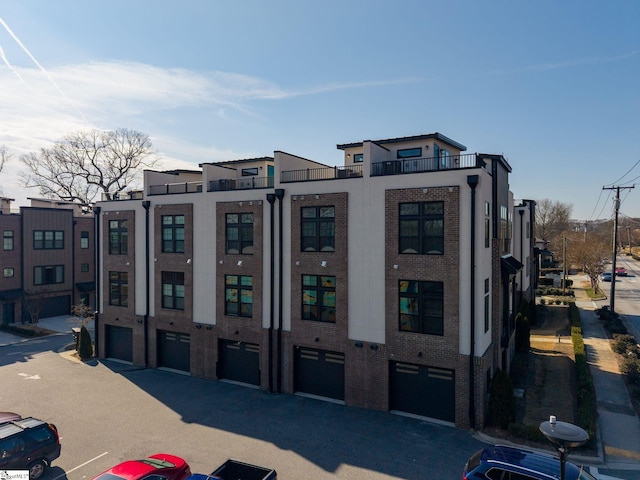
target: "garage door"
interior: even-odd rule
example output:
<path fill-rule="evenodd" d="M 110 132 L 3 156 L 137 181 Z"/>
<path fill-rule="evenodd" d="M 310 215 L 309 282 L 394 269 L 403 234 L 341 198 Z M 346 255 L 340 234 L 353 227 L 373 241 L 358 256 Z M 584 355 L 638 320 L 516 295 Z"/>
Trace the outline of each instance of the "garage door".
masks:
<path fill-rule="evenodd" d="M 183 333 L 164 331 L 158 331 L 158 367 L 162 367 L 181 371 L 190 372 L 190 335 Z"/>
<path fill-rule="evenodd" d="M 38 318 L 46 318 L 64 315 L 70 315 L 71 311 L 71 298 L 68 294 L 63 296 L 51 297 L 41 300 L 35 299 L 31 301 L 33 308 L 37 308 L 38 305 L 42 304 L 42 307 L 38 313 Z M 31 318 L 28 307 L 26 309 L 23 304 L 23 321 L 31 322 Z"/>
<path fill-rule="evenodd" d="M 110 325 L 105 326 L 106 357 L 109 358 L 116 359 L 128 362 L 132 362 L 133 341 L 132 329 L 130 328 Z"/>
<path fill-rule="evenodd" d="M 455 391 L 454 370 L 396 362 L 390 362 L 390 409 L 455 423 Z"/>
<path fill-rule="evenodd" d="M 294 387 L 295 391 L 340 400 L 344 400 L 344 366 L 345 360 L 344 353 L 326 351 L 306 348 L 304 347 L 295 347 L 294 372 Z"/>
<path fill-rule="evenodd" d="M 257 344 L 234 341 L 221 339 L 220 341 L 218 371 L 217 378 L 231 380 L 252 385 L 260 386 L 259 351 L 259 345 Z"/>

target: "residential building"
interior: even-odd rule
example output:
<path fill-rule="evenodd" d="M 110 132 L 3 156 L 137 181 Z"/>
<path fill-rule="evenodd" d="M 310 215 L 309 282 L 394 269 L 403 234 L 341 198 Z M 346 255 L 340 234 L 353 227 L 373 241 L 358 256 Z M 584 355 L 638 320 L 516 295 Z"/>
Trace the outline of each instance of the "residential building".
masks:
<path fill-rule="evenodd" d="M 531 282 L 521 261 L 530 262 L 531 227 L 530 201 L 521 207 L 522 239 L 514 257 L 513 196 L 509 189 L 510 164 L 500 155 L 465 153 L 467 147 L 439 133 L 337 145 L 345 160 L 342 166 L 331 166 L 280 151 L 270 157 L 203 164 L 196 171 L 145 171 L 144 190 L 99 203 L 95 210 L 99 236 L 97 348 L 100 356 L 201 377 L 236 382 L 269 391 L 311 396 L 357 406 L 421 416 L 465 428 L 483 426 L 487 412 L 489 383 L 496 369 L 509 369 L 514 343 L 514 318 L 520 300 L 531 295 Z"/>
<path fill-rule="evenodd" d="M 24 206 L 14 211 L 11 207 L 12 199 L 2 198 L 0 202 L 0 228 L 3 238 L 3 244 L 0 256 L 3 274 L 0 280 L 0 296 L 2 325 L 35 322 L 40 318 L 70 314 L 72 306 L 82 302 L 90 306 L 95 304 L 95 270 L 94 219 L 92 213 L 83 213 L 79 205 L 73 203 L 44 199 L 29 199 L 32 206 Z"/>

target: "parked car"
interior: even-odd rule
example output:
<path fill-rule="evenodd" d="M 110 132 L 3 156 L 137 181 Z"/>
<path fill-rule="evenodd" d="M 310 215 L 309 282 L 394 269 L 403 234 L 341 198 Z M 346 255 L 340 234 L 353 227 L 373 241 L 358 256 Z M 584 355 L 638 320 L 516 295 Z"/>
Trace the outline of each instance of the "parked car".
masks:
<path fill-rule="evenodd" d="M 57 459 L 60 455 L 61 448 L 58 431 L 54 424 L 49 423 L 31 417 L 16 419 L 0 424 L 0 469 L 29 469 L 29 478 L 32 480 L 41 478 L 53 460 Z"/>
<path fill-rule="evenodd" d="M 615 272 L 616 276 L 627 276 L 627 270 L 623 267 L 616 267 Z"/>
<path fill-rule="evenodd" d="M 185 480 L 191 473 L 190 468 L 186 461 L 180 457 L 171 454 L 159 453 L 140 460 L 128 460 L 112 467 L 104 472 L 93 478 L 93 480 L 138 480 L 150 478 L 168 480 Z"/>
<path fill-rule="evenodd" d="M 231 459 L 229 459 L 218 467 L 210 474 L 202 474 L 194 473 L 186 480 L 277 480 L 277 472 L 272 469 L 246 463 Z"/>
<path fill-rule="evenodd" d="M 607 282 L 611 282 L 612 280 L 612 276 L 611 272 L 605 272 L 601 274 L 601 277 L 602 281 Z"/>
<path fill-rule="evenodd" d="M 21 415 L 13 412 L 0 412 L 0 424 L 2 424 L 16 420 L 20 420 L 22 418 Z"/>
<path fill-rule="evenodd" d="M 463 475 L 463 480 L 517 478 L 522 478 L 544 480 L 554 480 L 560 477 L 561 462 L 557 457 L 516 447 L 496 445 L 479 451 L 470 457 L 464 468 Z M 590 473 L 570 462 L 565 462 L 565 480 L 597 480 Z"/>

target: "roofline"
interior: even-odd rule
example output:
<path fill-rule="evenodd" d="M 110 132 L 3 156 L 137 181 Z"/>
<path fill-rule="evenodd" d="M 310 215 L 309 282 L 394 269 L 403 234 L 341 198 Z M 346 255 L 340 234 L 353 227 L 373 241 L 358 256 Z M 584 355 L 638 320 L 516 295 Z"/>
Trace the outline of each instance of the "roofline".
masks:
<path fill-rule="evenodd" d="M 258 161 L 274 161 L 274 157 L 266 156 L 262 156 L 264 157 L 259 157 L 244 159 L 231 160 L 227 161 L 213 162 L 205 162 L 200 164 L 200 166 L 205 165 L 216 165 L 235 164 L 248 163 Z"/>
<path fill-rule="evenodd" d="M 512 168 L 506 159 L 503 155 L 495 154 L 477 153 L 477 154 L 480 158 L 484 157 L 489 158 L 493 160 L 495 160 L 502 164 L 505 169 L 510 173 L 512 172 Z"/>
<path fill-rule="evenodd" d="M 432 139 L 438 140 L 462 151 L 467 151 L 467 147 L 437 132 L 434 133 L 388 139 L 376 140 L 366 140 L 362 142 L 358 142 L 345 144 L 338 144 L 337 148 L 341 150 L 362 146 L 367 141 L 379 144 L 387 144 L 400 143 L 412 141 Z"/>

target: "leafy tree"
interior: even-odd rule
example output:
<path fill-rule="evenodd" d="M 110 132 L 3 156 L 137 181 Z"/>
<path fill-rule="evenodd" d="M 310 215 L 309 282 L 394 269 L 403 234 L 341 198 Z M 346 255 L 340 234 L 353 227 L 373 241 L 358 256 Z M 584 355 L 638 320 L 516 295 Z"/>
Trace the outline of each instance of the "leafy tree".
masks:
<path fill-rule="evenodd" d="M 91 336 L 87 328 L 83 325 L 81 328 L 78 342 L 78 346 L 77 351 L 80 358 L 84 360 L 93 357 L 93 348 Z"/>
<path fill-rule="evenodd" d="M 37 153 L 30 153 L 20 157 L 20 161 L 26 166 L 28 171 L 20 174 L 20 184 L 27 188 L 37 188 L 40 194 L 48 198 L 58 198 L 65 201 L 77 202 L 89 209 L 98 195 L 103 194 L 106 199 L 111 199 L 120 192 L 135 185 L 139 181 L 142 167 L 151 168 L 158 161 L 152 158 L 152 143 L 147 135 L 133 130 L 118 129 L 113 131 L 94 130 L 74 133 L 63 138 L 49 148 L 43 148 Z"/>
<path fill-rule="evenodd" d="M 535 230 L 538 237 L 557 246 L 561 245 L 559 239 L 562 234 L 570 230 L 571 224 L 572 205 L 558 201 L 553 201 L 549 199 L 543 199 L 536 202 L 535 219 Z"/>
<path fill-rule="evenodd" d="M 516 400 L 513 394 L 513 387 L 508 374 L 502 370 L 497 370 L 492 380 L 489 405 L 490 424 L 498 426 L 503 429 L 507 429 L 510 422 L 514 421 L 516 417 Z"/>

